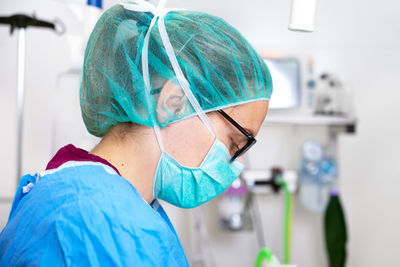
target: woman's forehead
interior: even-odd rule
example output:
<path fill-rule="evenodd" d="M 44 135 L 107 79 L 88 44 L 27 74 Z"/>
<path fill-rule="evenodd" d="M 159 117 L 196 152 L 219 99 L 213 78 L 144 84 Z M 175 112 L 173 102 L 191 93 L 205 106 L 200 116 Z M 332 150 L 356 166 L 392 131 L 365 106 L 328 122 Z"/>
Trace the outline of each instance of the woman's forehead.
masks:
<path fill-rule="evenodd" d="M 268 101 L 256 101 L 224 109 L 224 111 L 230 115 L 234 120 L 247 130 L 254 136 L 257 134 L 264 120 L 267 113 L 268 107 Z"/>

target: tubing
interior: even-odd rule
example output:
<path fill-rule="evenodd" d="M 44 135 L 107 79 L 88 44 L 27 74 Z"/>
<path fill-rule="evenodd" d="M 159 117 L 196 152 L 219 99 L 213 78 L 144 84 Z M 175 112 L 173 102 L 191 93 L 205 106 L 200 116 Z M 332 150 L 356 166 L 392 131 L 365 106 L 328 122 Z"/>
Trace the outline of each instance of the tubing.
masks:
<path fill-rule="evenodd" d="M 284 191 L 285 210 L 284 213 L 284 222 L 283 245 L 284 243 L 283 252 L 283 263 L 285 264 L 289 264 L 290 260 L 291 244 L 292 222 L 293 214 L 293 199 L 291 194 L 288 188 L 286 181 L 282 179 L 279 179 L 279 183 L 283 189 Z"/>
<path fill-rule="evenodd" d="M 272 260 L 272 254 L 270 250 L 266 247 L 262 247 L 264 248 L 261 248 L 257 255 L 256 260 L 254 266 L 255 267 L 261 267 L 262 265 L 262 263 L 265 259 L 267 262 L 271 262 Z"/>

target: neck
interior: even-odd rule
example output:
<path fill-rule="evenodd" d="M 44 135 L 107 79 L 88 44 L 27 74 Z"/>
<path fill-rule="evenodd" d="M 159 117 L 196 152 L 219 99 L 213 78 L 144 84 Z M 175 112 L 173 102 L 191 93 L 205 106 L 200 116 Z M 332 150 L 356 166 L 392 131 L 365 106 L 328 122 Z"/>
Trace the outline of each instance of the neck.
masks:
<path fill-rule="evenodd" d="M 145 127 L 141 127 L 134 130 L 134 134 L 127 135 L 123 138 L 118 138 L 114 133 L 107 134 L 100 142 L 90 153 L 98 156 L 108 161 L 120 172 L 121 176 L 131 183 L 146 202 L 149 203 L 153 200 L 153 187 L 155 174 L 160 155 L 160 150 L 152 128 Z"/>

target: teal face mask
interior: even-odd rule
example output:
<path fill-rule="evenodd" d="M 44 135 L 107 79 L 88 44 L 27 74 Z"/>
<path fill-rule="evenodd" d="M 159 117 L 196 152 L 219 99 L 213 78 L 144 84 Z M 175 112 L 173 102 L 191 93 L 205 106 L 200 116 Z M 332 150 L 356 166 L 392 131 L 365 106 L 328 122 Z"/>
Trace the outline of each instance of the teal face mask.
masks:
<path fill-rule="evenodd" d="M 200 205 L 212 199 L 220 194 L 231 185 L 234 180 L 239 176 L 243 168 L 243 164 L 237 161 L 230 162 L 231 157 L 225 145 L 217 138 L 199 168 L 193 168 L 185 167 L 180 164 L 170 155 L 163 151 L 156 171 L 155 180 L 153 191 L 154 197 L 157 197 L 175 206 L 185 208 L 192 208 Z"/>

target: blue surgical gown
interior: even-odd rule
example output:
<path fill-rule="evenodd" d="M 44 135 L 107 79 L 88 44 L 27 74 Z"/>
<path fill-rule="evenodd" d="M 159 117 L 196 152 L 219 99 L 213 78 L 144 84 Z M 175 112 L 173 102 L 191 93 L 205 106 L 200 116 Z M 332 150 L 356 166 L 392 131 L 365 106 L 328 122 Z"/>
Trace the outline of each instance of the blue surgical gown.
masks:
<path fill-rule="evenodd" d="M 70 161 L 55 169 L 42 172 L 35 175 L 26 175 L 22 177 L 13 203 L 8 222 L 0 235 L 0 266 L 163 266 L 188 266 L 187 260 L 176 233 L 165 212 L 156 200 L 150 205 L 146 203 L 133 186 L 110 167 L 100 163 L 88 162 L 74 162 Z"/>

